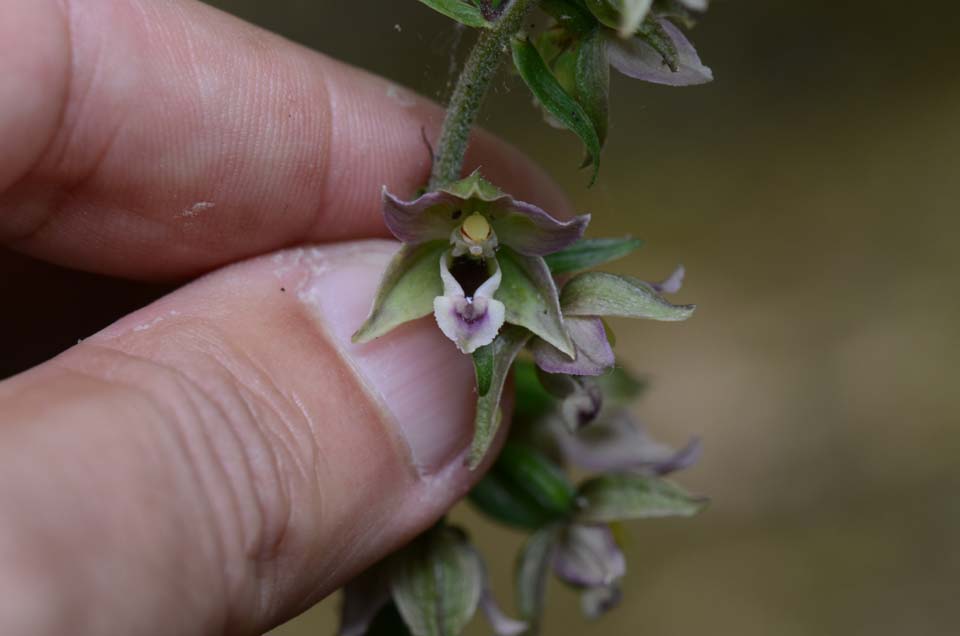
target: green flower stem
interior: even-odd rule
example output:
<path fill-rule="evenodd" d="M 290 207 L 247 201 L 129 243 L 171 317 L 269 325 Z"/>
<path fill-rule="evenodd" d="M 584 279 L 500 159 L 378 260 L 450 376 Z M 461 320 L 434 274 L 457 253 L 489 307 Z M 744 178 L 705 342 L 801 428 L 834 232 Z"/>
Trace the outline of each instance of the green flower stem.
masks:
<path fill-rule="evenodd" d="M 429 187 L 433 190 L 457 180 L 460 176 L 472 126 L 512 37 L 520 30 L 524 17 L 536 0 L 512 0 L 491 28 L 483 29 L 461 72 L 449 103 L 435 156 Z"/>

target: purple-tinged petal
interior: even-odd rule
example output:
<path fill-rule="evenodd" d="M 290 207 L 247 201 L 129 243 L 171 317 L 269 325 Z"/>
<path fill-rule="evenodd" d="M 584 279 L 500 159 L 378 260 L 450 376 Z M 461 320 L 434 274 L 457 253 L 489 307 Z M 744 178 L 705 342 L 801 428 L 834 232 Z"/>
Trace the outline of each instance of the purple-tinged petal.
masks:
<path fill-rule="evenodd" d="M 623 40 L 613 37 L 608 37 L 608 55 L 612 66 L 625 75 L 648 82 L 674 86 L 685 86 L 701 84 L 712 81 L 713 75 L 712 70 L 703 64 L 693 46 L 680 29 L 665 19 L 659 19 L 659 24 L 666 31 L 676 47 L 678 70 L 673 72 L 658 51 L 638 37 Z"/>
<path fill-rule="evenodd" d="M 604 614 L 615 608 L 620 602 L 622 598 L 622 592 L 619 586 L 614 585 L 589 588 L 581 593 L 581 609 L 585 617 L 592 620 L 600 617 Z"/>
<path fill-rule="evenodd" d="M 506 615 L 499 606 L 492 594 L 491 590 L 487 586 L 482 595 L 480 601 L 480 609 L 483 611 L 486 618 L 496 636 L 517 636 L 527 631 L 530 626 L 525 622 L 514 619 Z"/>
<path fill-rule="evenodd" d="M 465 201 L 455 195 L 441 191 L 427 193 L 411 201 L 403 201 L 383 188 L 383 215 L 387 227 L 396 238 L 404 243 L 415 244 L 433 240 L 447 240 L 451 233 L 468 213 L 464 208 Z"/>
<path fill-rule="evenodd" d="M 448 239 L 471 214 L 479 213 L 490 221 L 499 241 L 526 255 L 543 255 L 559 251 L 581 238 L 590 219 L 589 215 L 582 215 L 567 221 L 560 221 L 537 206 L 513 199 L 475 173 L 440 190 L 425 194 L 411 201 L 403 201 L 383 188 L 383 212 L 386 225 L 400 241 L 414 244 L 437 239 Z"/>
<path fill-rule="evenodd" d="M 577 216 L 567 221 L 558 220 L 537 206 L 516 200 L 505 195 L 492 202 L 488 215 L 501 243 L 509 246 L 521 254 L 542 256 L 562 250 L 581 238 L 590 220 L 590 214 Z"/>
<path fill-rule="evenodd" d="M 447 264 L 447 253 L 440 256 L 440 274 L 444 289 L 444 295 L 434 298 L 434 315 L 441 330 L 464 353 L 470 354 L 480 347 L 490 344 L 496 337 L 505 320 L 506 309 L 503 303 L 493 298 L 493 294 L 499 288 L 501 280 L 501 271 L 498 265 L 494 272 L 470 297 L 466 296 L 463 289 L 451 273 Z"/>
<path fill-rule="evenodd" d="M 571 585 L 581 588 L 588 588 L 611 585 L 624 576 L 626 569 L 626 561 L 609 528 L 604 525 L 589 525 L 573 524 L 563 531 L 554 553 L 552 563 L 555 574 L 562 580 Z"/>
<path fill-rule="evenodd" d="M 668 278 L 658 283 L 651 283 L 651 286 L 659 293 L 673 294 L 678 292 L 681 288 L 685 277 L 685 269 L 683 265 L 679 265 L 671 274 Z"/>
<path fill-rule="evenodd" d="M 664 475 L 686 469 L 697 463 L 702 455 L 702 443 L 700 439 L 695 437 L 690 440 L 684 447 L 674 453 L 674 455 L 660 462 L 650 464 L 648 470 L 657 475 Z"/>
<path fill-rule="evenodd" d="M 364 636 L 378 613 L 390 600 L 389 580 L 380 567 L 375 566 L 346 585 L 343 591 L 343 598 L 338 636 Z"/>
<path fill-rule="evenodd" d="M 557 423 L 551 423 L 561 454 L 566 462 L 592 472 L 630 471 L 662 475 L 689 467 L 700 457 L 700 442 L 696 438 L 678 451 L 667 445 L 653 440 L 626 409 L 617 409 L 603 415 L 598 421 L 575 434 L 570 434 Z"/>
<path fill-rule="evenodd" d="M 602 320 L 594 318 L 567 317 L 564 322 L 575 349 L 575 355 L 573 359 L 541 339 L 534 340 L 533 351 L 537 365 L 547 373 L 592 376 L 597 376 L 602 374 L 614 365 L 615 357 L 606 334 Z"/>

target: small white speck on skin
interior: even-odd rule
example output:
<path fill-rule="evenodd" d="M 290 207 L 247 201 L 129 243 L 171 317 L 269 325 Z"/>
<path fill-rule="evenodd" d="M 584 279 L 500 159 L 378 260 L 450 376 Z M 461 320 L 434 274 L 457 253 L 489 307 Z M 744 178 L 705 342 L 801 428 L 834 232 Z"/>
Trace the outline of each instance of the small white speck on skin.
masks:
<path fill-rule="evenodd" d="M 152 321 L 135 326 L 133 329 L 134 332 L 140 332 L 148 330 L 153 327 L 160 323 L 164 320 L 164 316 L 159 316 L 152 320 Z"/>
<path fill-rule="evenodd" d="M 409 91 L 405 90 L 394 84 L 388 82 L 386 93 L 388 98 L 390 98 L 402 107 L 407 108 L 414 106 L 416 101 Z"/>
<path fill-rule="evenodd" d="M 176 215 L 180 218 L 193 218 L 197 216 L 202 212 L 211 209 L 215 207 L 215 203 L 211 201 L 198 201 L 188 208 L 185 208 Z"/>

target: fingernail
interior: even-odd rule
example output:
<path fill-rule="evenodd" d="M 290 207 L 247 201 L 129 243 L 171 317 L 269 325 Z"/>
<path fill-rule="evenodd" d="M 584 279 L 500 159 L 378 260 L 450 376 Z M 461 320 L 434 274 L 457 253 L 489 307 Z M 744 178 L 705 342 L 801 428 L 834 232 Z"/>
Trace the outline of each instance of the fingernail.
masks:
<path fill-rule="evenodd" d="M 299 291 L 299 296 L 311 309 L 347 362 L 352 366 L 363 383 L 390 415 L 408 446 L 414 466 L 423 475 L 435 473 L 460 455 L 469 442 L 475 398 L 472 362 L 440 333 L 431 315 L 403 326 L 368 344 L 354 344 L 350 338 L 367 317 L 380 278 L 389 260 L 399 247 L 398 243 L 383 241 L 365 241 L 308 250 L 301 261 L 311 273 Z"/>

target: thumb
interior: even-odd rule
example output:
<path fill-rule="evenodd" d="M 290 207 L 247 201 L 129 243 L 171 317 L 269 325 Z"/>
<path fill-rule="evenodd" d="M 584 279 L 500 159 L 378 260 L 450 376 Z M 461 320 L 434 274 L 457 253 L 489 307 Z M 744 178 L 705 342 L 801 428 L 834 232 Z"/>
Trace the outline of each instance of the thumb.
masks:
<path fill-rule="evenodd" d="M 352 345 L 350 337 L 367 313 L 378 279 L 397 244 L 374 241 L 282 252 L 220 270 L 126 318 L 51 361 L 0 385 L 0 633 L 165 634 L 259 633 L 306 608 L 437 520 L 479 477 L 464 466 L 474 406 L 472 366 L 426 317 L 368 345 Z"/>

